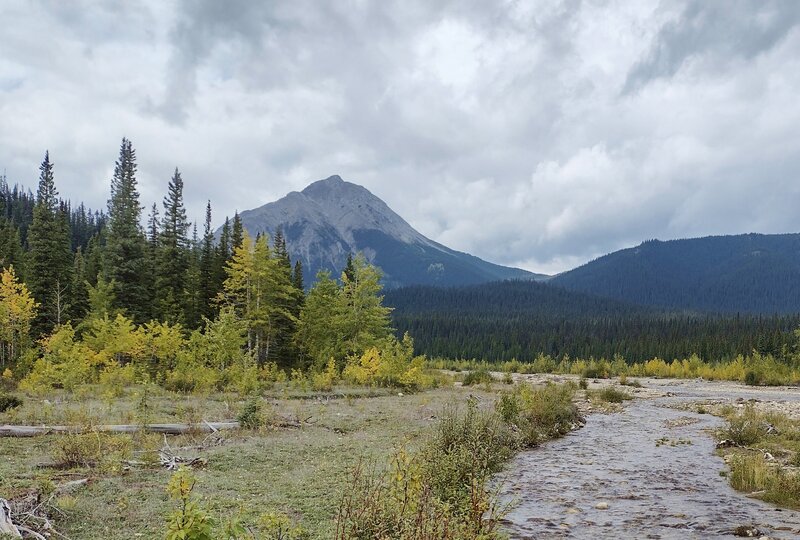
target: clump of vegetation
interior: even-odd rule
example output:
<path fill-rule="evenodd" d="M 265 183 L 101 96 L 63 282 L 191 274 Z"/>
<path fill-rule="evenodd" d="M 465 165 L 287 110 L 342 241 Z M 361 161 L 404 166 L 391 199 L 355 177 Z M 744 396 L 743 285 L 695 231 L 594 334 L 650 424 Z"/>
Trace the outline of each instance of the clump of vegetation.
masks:
<path fill-rule="evenodd" d="M 740 410 L 727 409 L 723 411 L 727 418 L 727 426 L 720 431 L 720 436 L 730 442 L 725 444 L 729 449 L 725 451 L 731 454 L 729 476 L 732 487 L 738 490 L 749 492 L 759 492 L 759 497 L 766 501 L 785 507 L 800 508 L 800 476 L 796 468 L 800 454 L 800 422 L 776 413 L 763 413 L 756 410 L 751 403 Z"/>
<path fill-rule="evenodd" d="M 602 402 L 619 404 L 625 402 L 623 401 L 633 399 L 632 395 L 613 387 L 609 386 L 601 389 L 588 392 L 589 396 Z"/>
<path fill-rule="evenodd" d="M 410 455 L 402 449 L 393 455 L 388 476 L 360 464 L 355 469 L 337 514 L 335 538 L 342 540 L 384 538 L 454 539 L 467 538 L 500 538 L 496 529 L 503 514 L 495 494 L 487 486 L 489 479 L 516 450 L 518 441 L 509 426 L 492 411 L 479 409 L 476 401 L 470 401 L 464 413 L 452 408 L 446 409 L 430 436 L 416 455 Z"/>
<path fill-rule="evenodd" d="M 206 510 L 201 507 L 193 495 L 196 480 L 191 470 L 181 466 L 171 477 L 167 487 L 167 492 L 171 498 L 177 502 L 177 508 L 168 516 L 166 540 L 214 540 L 213 528 L 214 522 Z"/>
<path fill-rule="evenodd" d="M 740 355 L 730 360 L 708 363 L 696 355 L 669 361 L 657 357 L 644 362 L 629 363 L 619 354 L 612 358 L 588 359 L 572 358 L 566 355 L 559 359 L 540 354 L 533 363 L 514 360 L 492 363 L 484 361 L 439 359 L 430 365 L 434 367 L 459 371 L 487 369 L 520 373 L 555 373 L 576 375 L 586 378 L 607 378 L 616 376 L 696 379 L 736 381 L 753 385 L 783 385 L 800 383 L 800 355 L 788 353 L 782 357 L 755 352 L 747 356 Z M 800 345 L 800 330 L 795 337 Z"/>
<path fill-rule="evenodd" d="M 573 401 L 575 390 L 574 384 L 553 385 L 549 384 L 540 388 L 534 388 L 529 385 L 520 384 L 511 391 L 502 393 L 496 405 L 496 409 L 505 422 L 516 427 L 521 435 L 521 445 L 526 446 L 534 446 L 548 439 L 561 436 L 572 430 L 582 419 Z"/>
<path fill-rule="evenodd" d="M 731 471 L 729 476 L 732 487 L 738 490 L 752 493 L 761 492 L 758 498 L 778 505 L 793 508 L 800 508 L 800 477 L 796 471 L 789 471 L 780 465 L 767 463 L 761 454 L 741 454 L 734 457 L 731 462 Z"/>
<path fill-rule="evenodd" d="M 21 406 L 23 402 L 22 399 L 12 395 L 8 395 L 0 394 L 0 413 L 5 412 L 11 409 L 16 408 Z"/>
<path fill-rule="evenodd" d="M 470 386 L 484 384 L 491 384 L 494 380 L 490 372 L 486 369 L 478 369 L 480 370 L 471 371 L 466 374 L 463 379 L 462 384 L 465 386 Z"/>
<path fill-rule="evenodd" d="M 766 436 L 769 429 L 769 424 L 762 415 L 757 412 L 752 405 L 748 404 L 739 414 L 734 414 L 728 417 L 728 424 L 722 431 L 722 437 L 731 441 L 738 446 L 750 446 L 758 443 Z"/>
<path fill-rule="evenodd" d="M 427 372 L 424 357 L 413 355 L 413 339 L 406 333 L 401 341 L 392 337 L 385 341 L 381 347 L 372 347 L 368 349 L 359 357 L 354 356 L 349 359 L 345 368 L 342 373 L 342 377 L 349 382 L 361 385 L 400 388 L 410 391 L 414 391 L 435 386 L 439 381 Z"/>
<path fill-rule="evenodd" d="M 86 433 L 66 433 L 57 437 L 51 448 L 51 454 L 56 468 L 66 469 L 80 467 L 104 469 L 110 471 L 115 471 L 120 468 L 122 460 L 130 457 L 131 451 L 131 438 L 124 436 L 91 431 Z"/>
<path fill-rule="evenodd" d="M 253 397 L 247 401 L 238 415 L 237 420 L 243 429 L 258 429 L 264 425 L 265 419 L 262 409 L 262 401 L 260 397 Z"/>
<path fill-rule="evenodd" d="M 471 398 L 464 411 L 451 407 L 446 409 L 417 453 L 409 454 L 402 450 L 393 455 L 388 474 L 383 475 L 361 464 L 356 467 L 343 497 L 337 517 L 335 538 L 339 540 L 384 538 L 453 539 L 470 538 L 492 539 L 502 538 L 497 526 L 505 512 L 494 491 L 489 488 L 489 480 L 520 447 L 538 443 L 549 437 L 559 436 L 573 428 L 580 418 L 571 400 L 575 389 L 573 385 L 551 385 L 538 389 L 523 385 L 502 394 L 495 410 L 482 409 L 476 399 Z"/>

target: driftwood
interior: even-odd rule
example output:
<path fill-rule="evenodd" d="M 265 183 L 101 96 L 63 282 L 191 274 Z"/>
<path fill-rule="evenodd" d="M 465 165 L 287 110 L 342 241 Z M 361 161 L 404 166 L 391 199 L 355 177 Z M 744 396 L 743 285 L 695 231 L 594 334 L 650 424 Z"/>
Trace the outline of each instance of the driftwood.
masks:
<path fill-rule="evenodd" d="M 70 492 L 89 483 L 89 478 L 85 478 L 71 481 L 58 485 L 46 499 L 42 497 L 42 493 L 37 490 L 33 490 L 21 497 L 8 501 L 0 498 L 0 534 L 11 535 L 12 538 L 33 538 L 39 540 L 45 540 L 53 535 L 62 536 L 53 527 L 48 516 L 48 511 L 53 509 L 52 502 L 59 495 Z"/>
<path fill-rule="evenodd" d="M 197 433 L 215 433 L 221 430 L 239 429 L 239 423 L 234 421 L 226 422 L 206 422 L 194 424 L 160 424 L 134 425 L 99 425 L 88 428 L 73 426 L 30 426 L 0 425 L 0 437 L 31 437 L 56 433 L 108 432 L 113 433 L 133 433 L 142 431 L 172 435 L 177 435 Z"/>
<path fill-rule="evenodd" d="M 0 498 L 0 534 L 9 535 L 12 537 L 21 538 L 22 536 L 17 526 L 11 521 L 11 510 L 8 502 L 4 499 Z"/>

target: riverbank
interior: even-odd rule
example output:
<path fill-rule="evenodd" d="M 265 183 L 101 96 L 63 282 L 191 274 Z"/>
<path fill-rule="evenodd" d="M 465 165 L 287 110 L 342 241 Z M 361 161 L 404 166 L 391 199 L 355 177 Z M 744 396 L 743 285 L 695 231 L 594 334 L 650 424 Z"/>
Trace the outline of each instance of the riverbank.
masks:
<path fill-rule="evenodd" d="M 748 399 L 765 409 L 794 410 L 800 405 L 800 396 L 795 388 L 758 388 L 728 382 L 635 378 L 642 388 L 620 387 L 641 398 L 626 403 L 623 409 L 612 414 L 591 414 L 583 429 L 531 452 L 522 453 L 512 462 L 505 480 L 504 500 L 517 502 L 515 509 L 507 516 L 505 525 L 513 538 L 615 538 L 632 536 L 644 538 L 730 538 L 737 532 L 756 532 L 770 538 L 794 538 L 800 535 L 800 514 L 751 498 L 734 490 L 728 483 L 728 468 L 722 457 L 716 454 L 717 432 L 726 425 L 721 418 L 710 413 L 714 407 L 744 408 Z M 576 376 L 518 375 L 519 380 L 576 380 Z M 589 388 L 619 381 L 588 380 Z"/>

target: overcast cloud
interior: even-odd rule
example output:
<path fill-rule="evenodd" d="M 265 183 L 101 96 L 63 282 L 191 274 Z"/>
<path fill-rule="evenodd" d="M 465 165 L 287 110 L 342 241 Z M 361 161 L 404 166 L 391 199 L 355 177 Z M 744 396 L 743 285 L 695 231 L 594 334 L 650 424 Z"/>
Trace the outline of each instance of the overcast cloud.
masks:
<path fill-rule="evenodd" d="M 62 196 L 103 208 L 121 137 L 131 138 L 137 151 L 143 204 L 160 201 L 175 165 L 183 172 L 190 215 L 199 220 L 206 200 L 211 199 L 217 225 L 227 213 L 259 206 L 333 173 L 366 186 L 428 237 L 492 261 L 547 272 L 561 271 L 603 253 L 650 239 L 750 232 L 798 232 L 800 218 L 800 1 L 759 0 L 467 2 L 360 0 L 317 2 L 188 1 L 184 2 L 44 2 L 4 0 L 0 6 L 0 165 L 10 180 L 35 188 L 38 164 L 47 148 L 55 162 L 57 184 Z"/>

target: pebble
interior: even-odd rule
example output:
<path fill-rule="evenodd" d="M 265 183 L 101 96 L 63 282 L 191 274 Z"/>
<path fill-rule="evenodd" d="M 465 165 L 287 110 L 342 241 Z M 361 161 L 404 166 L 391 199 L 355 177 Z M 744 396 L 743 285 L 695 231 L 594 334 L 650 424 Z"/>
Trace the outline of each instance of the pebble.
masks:
<path fill-rule="evenodd" d="M 601 510 L 605 510 L 609 508 L 609 504 L 606 502 L 600 502 L 595 505 L 595 507 L 596 509 Z"/>

